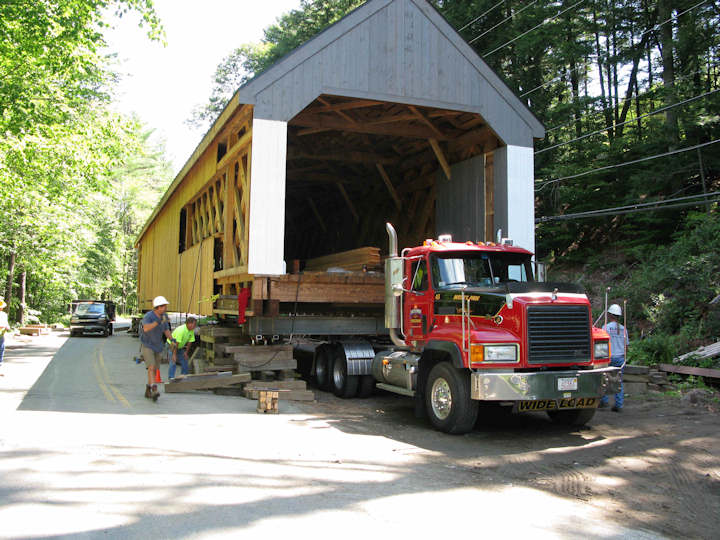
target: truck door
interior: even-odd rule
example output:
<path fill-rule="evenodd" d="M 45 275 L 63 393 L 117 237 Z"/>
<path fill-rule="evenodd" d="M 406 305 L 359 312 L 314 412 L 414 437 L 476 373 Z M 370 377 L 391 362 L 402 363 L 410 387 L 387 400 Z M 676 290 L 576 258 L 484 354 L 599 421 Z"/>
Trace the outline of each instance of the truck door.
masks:
<path fill-rule="evenodd" d="M 425 258 L 409 262 L 410 292 L 405 293 L 404 304 L 405 333 L 409 340 L 423 342 L 427 339 L 432 321 L 432 291 L 429 285 L 429 279 L 427 262 Z"/>

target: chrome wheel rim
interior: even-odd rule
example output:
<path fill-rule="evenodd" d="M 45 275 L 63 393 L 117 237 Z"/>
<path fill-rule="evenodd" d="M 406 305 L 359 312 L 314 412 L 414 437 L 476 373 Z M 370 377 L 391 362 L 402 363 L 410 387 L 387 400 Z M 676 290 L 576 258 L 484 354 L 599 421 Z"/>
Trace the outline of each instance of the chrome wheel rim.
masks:
<path fill-rule="evenodd" d="M 439 378 L 434 381 L 431 390 L 431 404 L 434 415 L 439 419 L 442 420 L 446 419 L 450 414 L 452 406 L 452 395 L 450 387 L 447 381 L 443 378 Z"/>

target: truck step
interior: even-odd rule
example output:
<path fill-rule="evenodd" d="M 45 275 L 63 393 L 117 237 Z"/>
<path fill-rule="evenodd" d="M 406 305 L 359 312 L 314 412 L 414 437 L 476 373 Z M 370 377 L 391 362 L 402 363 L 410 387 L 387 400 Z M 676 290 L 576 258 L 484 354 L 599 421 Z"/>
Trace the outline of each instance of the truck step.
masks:
<path fill-rule="evenodd" d="M 384 383 L 377 383 L 376 387 L 387 391 L 403 395 L 411 397 L 415 397 L 415 391 L 402 387 L 388 384 Z"/>

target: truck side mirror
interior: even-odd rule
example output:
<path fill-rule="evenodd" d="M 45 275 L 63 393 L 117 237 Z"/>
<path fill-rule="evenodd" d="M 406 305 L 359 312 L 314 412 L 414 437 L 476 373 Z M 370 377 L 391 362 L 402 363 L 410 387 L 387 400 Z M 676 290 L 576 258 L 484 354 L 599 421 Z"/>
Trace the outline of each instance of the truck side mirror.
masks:
<path fill-rule="evenodd" d="M 538 282 L 546 282 L 546 263 L 538 261 L 534 261 L 535 267 L 535 280 Z"/>

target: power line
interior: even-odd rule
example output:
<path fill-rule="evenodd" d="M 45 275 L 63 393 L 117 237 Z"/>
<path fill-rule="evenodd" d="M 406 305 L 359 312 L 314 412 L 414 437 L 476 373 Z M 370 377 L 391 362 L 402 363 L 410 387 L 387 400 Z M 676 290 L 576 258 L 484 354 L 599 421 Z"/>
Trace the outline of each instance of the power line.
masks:
<path fill-rule="evenodd" d="M 500 0 L 500 2 L 499 2 L 489 9 L 471 21 L 466 24 L 458 30 L 458 32 L 462 32 L 462 31 L 476 22 L 494 10 L 501 5 L 505 3 L 505 0 Z"/>
<path fill-rule="evenodd" d="M 674 208 L 704 205 L 709 203 L 720 202 L 720 191 L 709 193 L 683 197 L 630 205 L 566 214 L 551 216 L 543 216 L 535 219 L 536 223 L 579 219 L 597 217 L 601 217 L 609 215 L 620 215 L 646 211 L 662 210 L 670 208 Z"/>
<path fill-rule="evenodd" d="M 538 191 L 547 185 L 570 179 L 572 179 L 588 175 L 597 172 L 605 170 L 627 166 L 659 158 L 677 154 L 693 150 L 714 144 L 720 142 L 720 138 L 712 141 L 685 148 L 654 155 L 627 162 L 605 166 L 575 174 L 555 179 L 540 182 L 535 191 Z"/>
<path fill-rule="evenodd" d="M 526 96 L 550 84 L 555 81 L 564 77 L 576 71 L 582 67 L 586 67 L 592 64 L 588 63 L 583 63 L 585 64 L 580 64 L 574 68 L 536 87 L 520 95 L 521 98 Z"/>
<path fill-rule="evenodd" d="M 559 143 L 543 149 L 536 151 L 535 155 L 540 154 L 558 147 L 566 145 L 584 139 L 593 135 L 607 131 L 607 130 L 616 128 L 629 123 L 635 122 L 643 118 L 654 115 L 673 108 L 702 98 L 720 91 L 720 87 L 716 89 L 704 93 L 671 105 L 666 106 L 649 112 L 617 124 L 599 129 L 567 141 Z"/>
<path fill-rule="evenodd" d="M 607 107 L 597 110 L 585 112 L 580 118 L 571 120 L 562 124 L 559 124 L 551 128 L 546 129 L 546 134 L 573 124 L 579 120 L 588 116 L 592 117 L 602 113 L 614 111 L 616 107 Z M 704 73 L 706 69 L 720 67 L 720 63 L 704 66 L 695 72 L 674 78 L 673 84 L 690 78 L 700 73 Z M 659 88 L 665 88 L 664 84 L 649 89 L 641 94 L 636 95 L 637 98 L 643 98 L 654 92 Z M 589 99 L 596 99 L 600 96 L 598 96 Z M 604 131 L 610 128 L 604 128 L 603 131 Z M 638 120 L 636 118 L 632 120 Z"/>
<path fill-rule="evenodd" d="M 559 12 L 555 15 L 549 19 L 545 20 L 534 27 L 519 35 L 515 38 L 509 41 L 487 53 L 482 57 L 487 57 L 508 45 L 523 37 L 534 30 L 554 20 L 563 14 L 579 5 L 584 0 L 580 0 L 568 8 L 567 8 Z"/>
<path fill-rule="evenodd" d="M 489 29 L 477 36 L 467 43 L 470 45 L 490 32 L 503 24 L 507 21 L 513 18 L 521 13 L 530 7 L 538 2 L 538 0 L 534 0 L 534 1 L 524 7 L 515 13 L 512 14 L 501 21 Z"/>
<path fill-rule="evenodd" d="M 641 38 L 645 35 L 658 29 L 668 23 L 678 18 L 686 13 L 695 9 L 706 2 L 708 0 L 703 0 L 703 1 L 664 21 L 655 25 L 651 28 L 642 33 L 636 37 Z M 559 76 L 519 96 L 523 97 L 538 90 L 560 78 L 562 78 L 565 74 Z M 581 67 L 581 65 L 566 73 L 571 73 Z M 635 42 L 634 44 L 626 48 L 626 50 L 638 45 Z M 616 58 L 622 51 L 619 53 L 615 53 Z"/>

